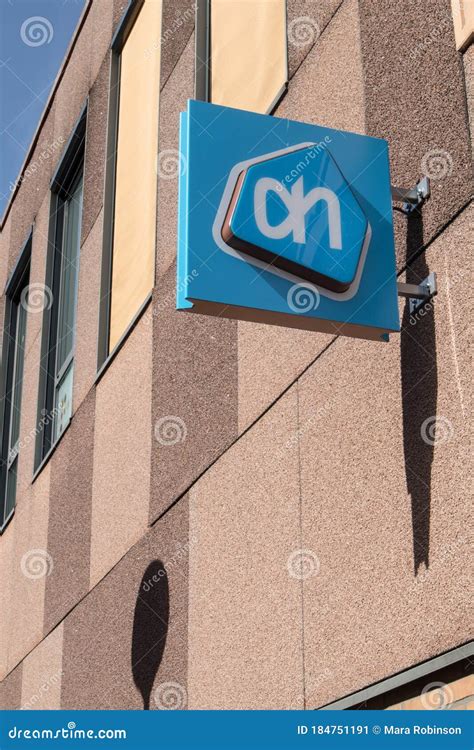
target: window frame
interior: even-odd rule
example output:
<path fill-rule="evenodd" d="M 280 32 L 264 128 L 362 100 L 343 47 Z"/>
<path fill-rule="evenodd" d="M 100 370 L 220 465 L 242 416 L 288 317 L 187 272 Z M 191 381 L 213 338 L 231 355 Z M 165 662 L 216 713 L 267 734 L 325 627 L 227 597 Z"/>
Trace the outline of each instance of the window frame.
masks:
<path fill-rule="evenodd" d="M 10 446 L 12 425 L 12 413 L 13 399 L 7 399 L 7 392 L 13 393 L 13 386 L 17 367 L 18 341 L 17 336 L 20 311 L 23 293 L 29 286 L 33 229 L 31 228 L 28 237 L 21 250 L 18 259 L 5 288 L 5 306 L 2 355 L 2 363 L 0 373 L 0 427 L 1 445 L 0 468 L 0 533 L 1 535 L 15 513 L 17 485 L 15 488 L 15 501 L 7 516 L 5 514 L 9 474 L 13 464 L 17 461 L 17 472 L 20 449 L 20 432 L 15 447 L 16 451 L 12 459 Z M 23 383 L 22 379 L 20 394 L 20 422 L 21 427 L 21 407 Z M 25 336 L 27 328 L 27 311 L 25 307 Z"/>
<path fill-rule="evenodd" d="M 86 101 L 66 146 L 50 185 L 50 212 L 45 281 L 45 287 L 52 290 L 53 302 L 45 306 L 43 317 L 37 421 L 38 430 L 35 449 L 34 478 L 50 455 L 67 428 L 67 424 L 58 435 L 54 434 L 56 419 L 44 419 L 45 413 L 52 413 L 55 406 L 56 391 L 74 360 L 75 340 L 76 333 L 74 324 L 71 349 L 62 365 L 59 374 L 57 370 L 57 348 L 59 305 L 61 297 L 61 264 L 58 260 L 62 253 L 67 225 L 68 206 L 79 178 L 84 183 L 85 144 L 87 127 L 87 114 L 88 102 Z M 73 303 L 74 317 L 77 311 L 77 301 L 78 285 L 77 276 Z M 81 239 L 82 213 L 79 228 L 79 253 Z"/>
<path fill-rule="evenodd" d="M 420 681 L 424 684 L 425 681 L 436 680 L 443 671 L 462 666 L 464 662 L 471 662 L 474 655 L 474 641 L 470 641 L 454 649 L 419 664 L 347 696 L 320 707 L 314 710 L 365 710 L 366 704 L 381 699 L 385 696 L 403 692 Z M 397 702 L 405 699 L 397 696 L 393 702 Z M 373 706 L 369 705 L 369 709 Z"/>
<path fill-rule="evenodd" d="M 197 0 L 195 14 L 195 82 L 194 91 L 196 100 L 212 103 L 212 52 L 212 44 L 211 7 L 212 0 Z M 267 110 L 265 114 L 272 114 L 280 103 L 288 88 L 289 76 L 288 35 L 288 7 L 287 0 L 285 2 L 286 32 L 285 36 L 286 42 L 285 50 L 286 60 L 286 74 L 284 83 Z"/>

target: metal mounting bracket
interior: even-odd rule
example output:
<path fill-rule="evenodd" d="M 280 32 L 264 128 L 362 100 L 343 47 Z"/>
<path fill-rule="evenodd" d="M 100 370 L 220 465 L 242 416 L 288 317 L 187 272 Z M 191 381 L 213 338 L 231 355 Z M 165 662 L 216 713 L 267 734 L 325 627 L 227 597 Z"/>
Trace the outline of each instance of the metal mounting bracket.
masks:
<path fill-rule="evenodd" d="M 425 176 L 418 182 L 414 188 L 407 188 L 391 186 L 392 201 L 403 204 L 400 210 L 407 215 L 411 213 L 414 209 L 419 208 L 429 199 L 431 193 L 430 188 L 430 179 Z"/>
<path fill-rule="evenodd" d="M 408 298 L 410 315 L 413 315 L 417 312 L 432 298 L 437 295 L 438 290 L 437 287 L 436 273 L 432 271 L 427 278 L 422 281 L 419 285 L 400 282 L 397 283 L 398 296 Z"/>

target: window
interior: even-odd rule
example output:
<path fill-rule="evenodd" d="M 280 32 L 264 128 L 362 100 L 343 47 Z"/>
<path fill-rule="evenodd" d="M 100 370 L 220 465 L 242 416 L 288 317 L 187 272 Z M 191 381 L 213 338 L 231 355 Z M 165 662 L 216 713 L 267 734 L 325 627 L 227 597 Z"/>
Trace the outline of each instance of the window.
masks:
<path fill-rule="evenodd" d="M 119 28 L 113 43 L 109 121 L 104 229 L 104 247 L 99 342 L 99 367 L 118 345 L 150 296 L 154 285 L 158 139 L 158 118 L 160 75 L 161 0 L 140 0 L 131 4 Z"/>
<path fill-rule="evenodd" d="M 451 0 L 456 46 L 458 50 L 462 51 L 466 50 L 469 45 L 472 41 L 474 37 L 474 3 L 470 0 Z"/>
<path fill-rule="evenodd" d="M 322 709 L 359 710 L 409 710 L 462 709 L 474 708 L 474 677 L 472 673 L 472 661 L 474 654 L 474 643 L 470 642 L 458 648 L 441 655 L 330 704 L 323 706 Z"/>
<path fill-rule="evenodd" d="M 196 97 L 218 104 L 263 113 L 271 112 L 285 90 L 288 76 L 286 29 L 286 0 L 208 0 L 199 4 L 197 18 L 196 73 Z"/>
<path fill-rule="evenodd" d="M 58 439 L 69 423 L 72 413 L 72 394 L 74 359 L 76 305 L 81 231 L 84 149 L 86 126 L 86 110 L 83 111 L 52 184 L 49 244 L 45 286 L 43 292 L 43 303 L 44 313 L 38 423 L 42 425 L 39 434 L 36 461 L 38 465 Z"/>
<path fill-rule="evenodd" d="M 17 475 L 20 447 L 20 423 L 25 347 L 26 325 L 28 306 L 28 290 L 31 250 L 31 235 L 30 235 L 7 287 L 6 296 L 5 322 L 3 340 L 3 356 L 1 382 L 1 390 L 2 396 L 0 417 L 1 421 L 2 442 L 0 476 L 0 531 L 4 527 L 15 511 Z"/>

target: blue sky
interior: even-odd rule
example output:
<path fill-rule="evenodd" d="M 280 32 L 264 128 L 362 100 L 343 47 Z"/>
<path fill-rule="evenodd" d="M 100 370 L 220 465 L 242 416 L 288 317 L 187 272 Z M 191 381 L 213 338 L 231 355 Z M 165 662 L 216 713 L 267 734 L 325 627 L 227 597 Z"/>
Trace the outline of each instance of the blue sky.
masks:
<path fill-rule="evenodd" d="M 13 186 L 16 180 L 69 43 L 84 6 L 86 0 L 0 0 L 0 218 L 3 214 Z"/>

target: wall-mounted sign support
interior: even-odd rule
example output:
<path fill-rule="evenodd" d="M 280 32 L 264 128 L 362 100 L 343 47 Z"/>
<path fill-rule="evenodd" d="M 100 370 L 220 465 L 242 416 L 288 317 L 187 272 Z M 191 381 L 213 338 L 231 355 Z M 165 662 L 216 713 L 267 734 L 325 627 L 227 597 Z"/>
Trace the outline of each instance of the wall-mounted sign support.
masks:
<path fill-rule="evenodd" d="M 398 296 L 408 298 L 410 309 L 410 314 L 413 315 L 432 298 L 437 295 L 437 286 L 436 273 L 432 272 L 427 278 L 422 281 L 420 285 L 397 282 Z"/>
<path fill-rule="evenodd" d="M 418 182 L 414 188 L 406 188 L 391 186 L 392 201 L 396 203 L 402 203 L 401 211 L 406 214 L 410 214 L 414 209 L 419 208 L 430 198 L 430 182 L 429 178 L 425 176 Z"/>

